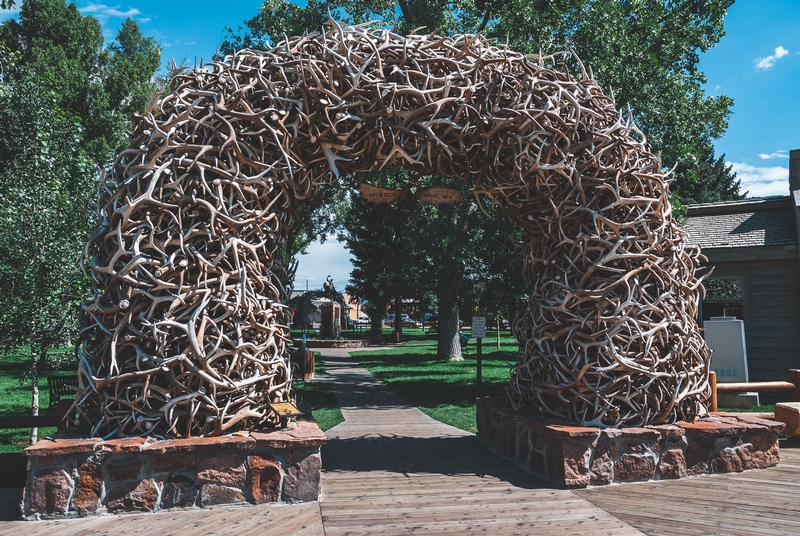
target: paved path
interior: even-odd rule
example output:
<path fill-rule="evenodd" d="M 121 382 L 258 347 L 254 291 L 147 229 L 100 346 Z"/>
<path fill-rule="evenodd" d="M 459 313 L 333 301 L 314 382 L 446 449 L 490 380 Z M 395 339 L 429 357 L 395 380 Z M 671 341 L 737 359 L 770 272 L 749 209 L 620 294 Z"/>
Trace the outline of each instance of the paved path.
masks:
<path fill-rule="evenodd" d="M 569 491 L 556 489 L 482 447 L 475 436 L 433 420 L 395 395 L 340 350 L 323 350 L 329 377 L 319 379 L 333 383 L 346 421 L 327 432 L 329 442 L 323 449 L 322 501 L 318 503 L 269 505 L 42 522 L 17 522 L 20 490 L 0 490 L 0 536 L 25 534 L 48 536 L 96 534 L 131 535 L 265 535 L 421 534 L 622 535 L 800 535 L 800 441 L 781 442 L 781 466 L 760 471 Z"/>
<path fill-rule="evenodd" d="M 322 517 L 326 535 L 357 534 L 522 534 L 540 534 L 633 535 L 642 533 L 569 491 L 556 489 L 489 451 L 478 442 L 475 436 L 432 419 L 397 396 L 340 350 L 322 350 L 329 381 L 335 390 L 346 421 L 326 432 L 329 440 L 323 451 Z"/>

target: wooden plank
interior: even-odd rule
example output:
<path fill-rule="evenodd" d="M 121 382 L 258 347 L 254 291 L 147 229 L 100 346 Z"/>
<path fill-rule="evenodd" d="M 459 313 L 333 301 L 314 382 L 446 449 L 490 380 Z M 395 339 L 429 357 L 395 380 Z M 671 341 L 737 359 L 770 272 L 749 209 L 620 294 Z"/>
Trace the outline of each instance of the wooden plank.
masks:
<path fill-rule="evenodd" d="M 0 429 L 6 429 L 42 427 L 54 427 L 58 426 L 58 415 L 20 416 L 16 415 L 14 416 L 6 416 L 0 417 Z"/>
<path fill-rule="evenodd" d="M 768 392 L 785 391 L 791 391 L 795 389 L 795 384 L 785 381 L 770 381 L 768 382 L 742 382 L 720 383 L 716 384 L 718 392 L 727 392 L 764 391 Z"/>

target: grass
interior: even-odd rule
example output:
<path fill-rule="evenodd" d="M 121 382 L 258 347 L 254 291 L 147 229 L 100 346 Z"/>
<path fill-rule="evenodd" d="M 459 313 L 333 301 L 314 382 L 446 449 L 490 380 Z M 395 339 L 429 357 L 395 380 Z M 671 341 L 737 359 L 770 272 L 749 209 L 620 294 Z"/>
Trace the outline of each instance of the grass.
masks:
<path fill-rule="evenodd" d="M 389 350 L 356 352 L 352 354 L 363 366 L 395 392 L 433 418 L 442 422 L 473 433 L 477 432 L 475 417 L 477 392 L 476 381 L 476 349 L 474 339 L 470 339 L 464 361 L 450 362 L 436 358 L 436 333 L 416 337 L 400 347 Z M 510 367 L 517 361 L 518 346 L 515 339 L 507 335 L 501 337 L 501 348 L 497 350 L 494 337 L 484 338 L 482 361 L 483 396 L 494 396 L 502 394 L 509 380 Z"/>
<path fill-rule="evenodd" d="M 743 409 L 741 408 L 718 408 L 718 411 L 722 412 L 743 413 L 751 412 L 768 413 L 774 413 L 774 404 L 769 404 L 765 405 L 758 405 Z"/>
<path fill-rule="evenodd" d="M 315 380 L 313 381 L 298 381 L 293 383 L 299 401 L 306 401 L 312 408 L 312 416 L 323 432 L 345 421 L 338 404 L 336 397 L 330 384 L 323 381 Z M 324 362 L 319 359 L 320 353 L 315 351 L 315 377 L 326 374 Z"/>
<path fill-rule="evenodd" d="M 0 416 L 30 415 L 31 409 L 32 386 L 29 380 L 20 382 L 29 367 L 29 358 L 22 349 L 20 353 L 6 354 L 0 360 Z M 0 453 L 21 452 L 28 444 L 31 429 L 1 429 L 0 434 Z M 39 384 L 39 393 L 40 415 L 55 413 L 49 410 L 49 399 L 46 376 L 52 376 L 71 375 L 75 374 L 74 365 L 68 364 L 61 370 L 48 370 L 41 373 Z M 53 434 L 57 428 L 39 428 L 38 433 L 40 438 Z M 64 353 L 71 352 L 70 348 L 57 350 Z"/>

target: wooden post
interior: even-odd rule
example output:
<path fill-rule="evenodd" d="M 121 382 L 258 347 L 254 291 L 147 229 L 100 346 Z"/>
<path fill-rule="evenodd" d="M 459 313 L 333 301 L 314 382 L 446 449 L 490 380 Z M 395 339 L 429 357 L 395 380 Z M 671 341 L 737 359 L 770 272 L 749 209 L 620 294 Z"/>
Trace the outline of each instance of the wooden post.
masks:
<path fill-rule="evenodd" d="M 710 411 L 713 412 L 718 412 L 717 389 L 716 374 L 713 370 L 709 374 L 709 383 L 711 388 Z"/>
<path fill-rule="evenodd" d="M 790 393 L 790 402 L 800 402 L 800 369 L 789 369 L 788 374 L 788 379 L 790 383 L 794 384 L 794 389 Z"/>
<path fill-rule="evenodd" d="M 67 429 L 67 422 L 69 419 L 69 411 L 74 401 L 67 399 L 65 400 L 59 400 L 57 406 L 58 424 L 57 429 L 60 431 Z"/>

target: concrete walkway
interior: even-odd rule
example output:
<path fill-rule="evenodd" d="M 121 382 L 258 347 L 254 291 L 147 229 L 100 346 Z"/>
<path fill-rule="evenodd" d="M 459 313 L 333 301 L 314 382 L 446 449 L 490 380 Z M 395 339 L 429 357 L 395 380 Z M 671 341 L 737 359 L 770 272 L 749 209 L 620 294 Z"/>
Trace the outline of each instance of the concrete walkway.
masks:
<path fill-rule="evenodd" d="M 489 451 L 471 434 L 432 419 L 392 392 L 341 350 L 321 350 L 328 376 L 322 379 L 332 384 L 346 421 L 326 432 L 329 442 L 323 449 L 323 467 L 321 512 L 326 535 L 353 534 L 522 534 L 593 534 L 634 535 L 640 532 L 571 492 L 556 489 Z"/>

